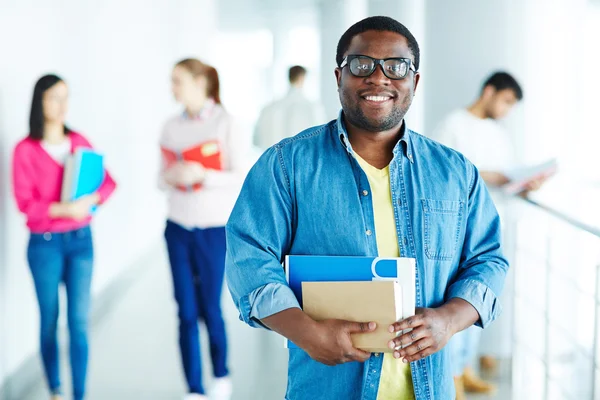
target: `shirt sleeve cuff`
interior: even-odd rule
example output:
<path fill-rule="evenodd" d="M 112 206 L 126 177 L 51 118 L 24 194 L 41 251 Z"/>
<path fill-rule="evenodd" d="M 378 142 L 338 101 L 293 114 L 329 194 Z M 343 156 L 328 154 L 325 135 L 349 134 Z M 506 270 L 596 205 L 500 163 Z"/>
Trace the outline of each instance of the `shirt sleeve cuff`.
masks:
<path fill-rule="evenodd" d="M 463 280 L 455 283 L 449 288 L 448 295 L 448 299 L 455 298 L 460 298 L 470 303 L 476 309 L 479 314 L 479 319 L 475 325 L 485 328 L 499 316 L 502 310 L 499 300 L 493 291 L 489 287 L 478 281 L 474 280 Z"/>
<path fill-rule="evenodd" d="M 255 290 L 248 295 L 243 297 L 240 301 L 239 310 L 240 308 L 240 319 L 252 327 L 258 327 L 267 328 L 259 321 L 265 318 L 291 308 L 300 308 L 298 301 L 290 288 L 286 285 L 279 283 L 270 283 Z"/>

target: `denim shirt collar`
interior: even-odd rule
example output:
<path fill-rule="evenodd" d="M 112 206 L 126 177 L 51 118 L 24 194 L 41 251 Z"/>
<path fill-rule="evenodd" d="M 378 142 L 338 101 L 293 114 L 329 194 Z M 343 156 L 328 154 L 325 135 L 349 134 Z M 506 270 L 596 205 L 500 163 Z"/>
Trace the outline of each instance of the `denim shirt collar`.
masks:
<path fill-rule="evenodd" d="M 403 133 L 401 138 L 395 146 L 393 150 L 394 159 L 401 150 L 411 163 L 414 163 L 413 152 L 411 144 L 411 139 L 410 130 L 406 126 L 406 122 L 404 119 L 401 129 Z M 341 110 L 337 120 L 337 126 L 338 138 L 348 153 L 352 154 L 353 150 L 349 140 L 348 134 L 343 119 L 343 110 Z"/>

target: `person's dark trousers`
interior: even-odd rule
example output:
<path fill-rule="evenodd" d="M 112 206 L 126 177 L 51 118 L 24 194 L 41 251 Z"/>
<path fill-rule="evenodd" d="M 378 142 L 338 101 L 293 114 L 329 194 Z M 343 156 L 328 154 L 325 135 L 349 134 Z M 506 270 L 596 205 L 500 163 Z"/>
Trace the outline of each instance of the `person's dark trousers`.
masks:
<path fill-rule="evenodd" d="M 27 251 L 27 256 L 35 287 L 40 313 L 40 347 L 45 373 L 50 390 L 54 394 L 61 394 L 57 326 L 59 311 L 59 286 L 62 281 L 65 285 L 68 301 L 67 307 L 70 348 L 70 358 L 74 400 L 84 399 L 88 360 L 88 319 L 90 304 L 90 294 L 93 265 L 93 248 L 91 231 L 88 226 L 74 231 L 58 233 L 31 234 Z"/>
<path fill-rule="evenodd" d="M 165 234 L 172 274 L 175 298 L 178 305 L 179 329 L 179 342 L 183 366 L 190 393 L 204 394 L 200 350 L 198 321 L 204 321 L 208 331 L 213 371 L 214 376 L 218 378 L 227 376 L 227 343 L 225 327 L 221 309 L 221 296 L 224 276 L 226 241 L 224 227 L 189 230 L 171 221 L 167 221 Z"/>

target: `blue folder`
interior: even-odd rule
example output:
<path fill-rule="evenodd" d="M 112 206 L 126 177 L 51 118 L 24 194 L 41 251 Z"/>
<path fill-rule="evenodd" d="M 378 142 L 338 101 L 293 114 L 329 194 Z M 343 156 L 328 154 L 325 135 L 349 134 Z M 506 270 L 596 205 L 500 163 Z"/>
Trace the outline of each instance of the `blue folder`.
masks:
<path fill-rule="evenodd" d="M 105 173 L 103 155 L 92 149 L 84 148 L 77 148 L 65 166 L 65 175 L 63 181 L 62 201 L 74 201 L 86 195 L 92 194 L 99 189 L 103 182 L 105 177 Z M 92 212 L 97 208 L 94 205 Z"/>

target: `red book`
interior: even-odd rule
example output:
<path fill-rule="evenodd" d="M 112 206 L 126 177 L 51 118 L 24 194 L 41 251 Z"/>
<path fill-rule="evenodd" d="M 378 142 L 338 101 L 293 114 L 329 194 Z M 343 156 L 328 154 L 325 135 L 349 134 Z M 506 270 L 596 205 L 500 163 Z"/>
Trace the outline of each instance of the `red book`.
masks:
<path fill-rule="evenodd" d="M 218 140 L 210 141 L 204 142 L 182 151 L 174 151 L 161 146 L 161 153 L 168 167 L 178 161 L 185 161 L 196 162 L 200 164 L 206 169 L 223 170 L 222 155 Z M 192 191 L 199 190 L 202 185 L 198 183 L 191 186 L 177 186 L 178 189 L 186 191 Z"/>

